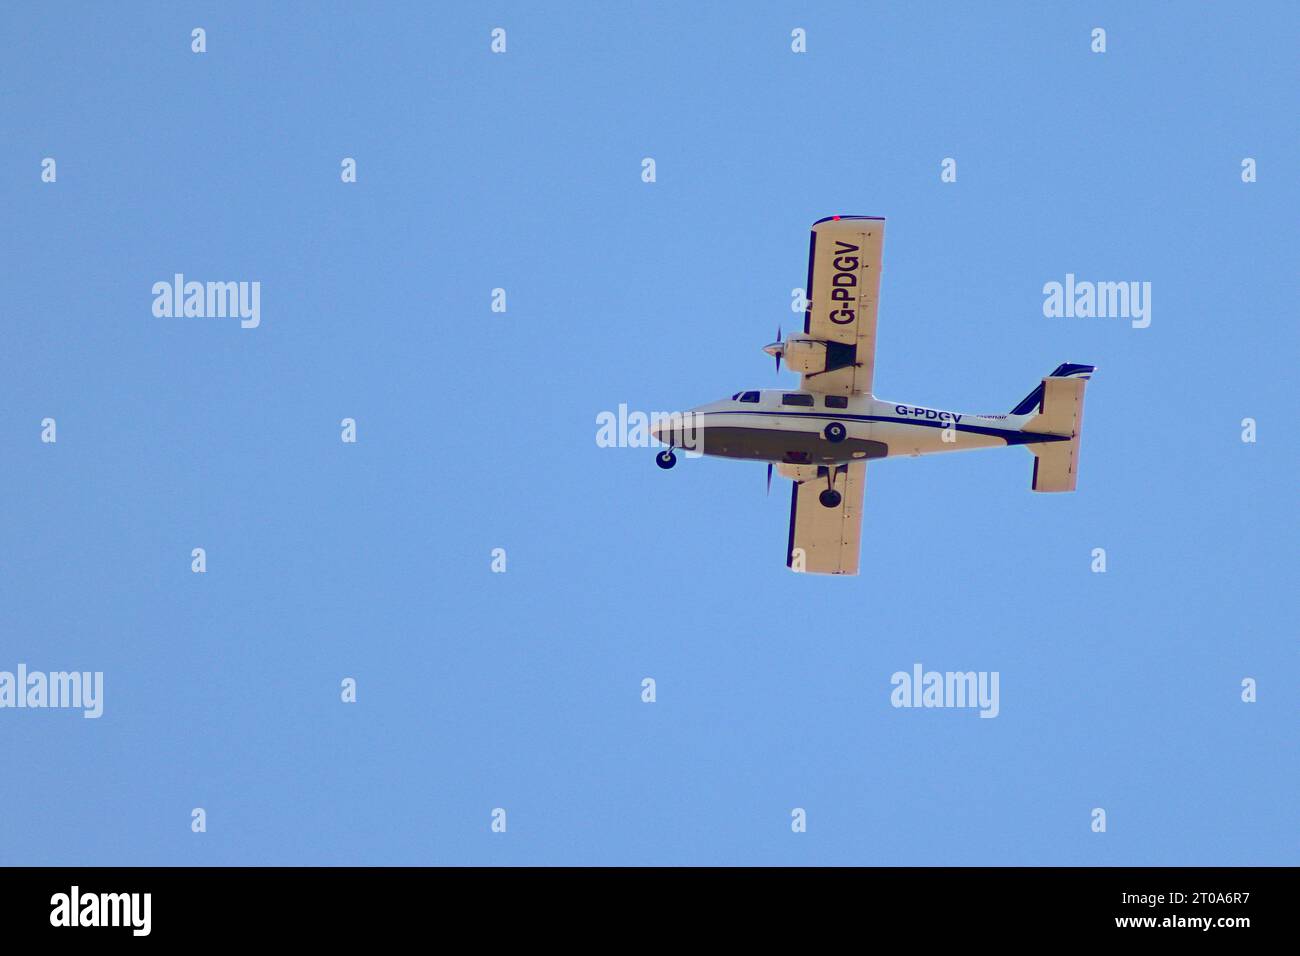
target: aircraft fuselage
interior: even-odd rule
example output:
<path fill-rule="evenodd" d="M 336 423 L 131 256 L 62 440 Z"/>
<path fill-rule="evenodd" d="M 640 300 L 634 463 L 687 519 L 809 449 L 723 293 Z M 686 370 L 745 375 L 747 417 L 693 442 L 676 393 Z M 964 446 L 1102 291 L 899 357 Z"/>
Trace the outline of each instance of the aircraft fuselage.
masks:
<path fill-rule="evenodd" d="M 1068 439 L 1021 431 L 1021 426 L 1030 416 L 987 415 L 953 412 L 905 403 L 887 402 L 863 395 L 840 396 L 767 389 L 737 393 L 732 397 L 694 408 L 677 419 L 660 422 L 652 432 L 661 443 L 704 455 L 789 464 L 842 464 L 888 457 L 911 456 Z"/>

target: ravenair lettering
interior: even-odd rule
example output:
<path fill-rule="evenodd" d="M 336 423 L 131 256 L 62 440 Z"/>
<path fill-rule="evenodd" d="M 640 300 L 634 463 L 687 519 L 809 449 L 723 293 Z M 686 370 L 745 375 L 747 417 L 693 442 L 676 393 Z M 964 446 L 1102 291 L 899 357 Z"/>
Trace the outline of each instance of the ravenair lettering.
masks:
<path fill-rule="evenodd" d="M 903 405 L 897 405 L 894 410 L 901 416 L 931 421 L 959 423 L 964 416 L 960 414 L 918 407 L 911 407 Z"/>
<path fill-rule="evenodd" d="M 859 256 L 852 254 L 861 251 L 859 246 L 837 239 L 835 256 L 832 262 L 834 270 L 831 283 L 832 287 L 830 296 L 833 304 L 839 305 L 829 313 L 830 322 L 837 324 L 852 324 L 856 319 L 856 296 L 857 274 L 860 264 Z"/>

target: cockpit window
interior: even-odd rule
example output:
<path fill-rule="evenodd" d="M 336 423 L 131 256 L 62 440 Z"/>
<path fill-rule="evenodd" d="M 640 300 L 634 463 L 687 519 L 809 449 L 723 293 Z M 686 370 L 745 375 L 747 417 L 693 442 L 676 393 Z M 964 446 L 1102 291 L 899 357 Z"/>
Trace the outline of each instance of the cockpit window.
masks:
<path fill-rule="evenodd" d="M 848 405 L 848 401 L 846 396 L 827 395 L 824 400 L 826 408 L 831 408 L 846 409 Z"/>
<path fill-rule="evenodd" d="M 786 405 L 803 406 L 811 407 L 815 404 L 812 395 L 797 393 L 785 393 L 782 397 L 782 404 Z"/>
<path fill-rule="evenodd" d="M 760 400 L 760 393 L 757 391 L 747 391 L 740 394 L 739 401 L 746 403 L 758 403 Z"/>

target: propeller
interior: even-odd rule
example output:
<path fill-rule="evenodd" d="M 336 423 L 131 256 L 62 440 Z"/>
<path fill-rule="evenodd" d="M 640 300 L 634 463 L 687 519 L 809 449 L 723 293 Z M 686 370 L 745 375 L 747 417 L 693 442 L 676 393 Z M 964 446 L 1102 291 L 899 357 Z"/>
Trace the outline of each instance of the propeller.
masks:
<path fill-rule="evenodd" d="M 773 471 L 773 465 L 770 461 L 767 465 L 767 493 L 770 497 L 770 493 Z"/>
<path fill-rule="evenodd" d="M 765 346 L 762 350 L 774 357 L 776 364 L 776 370 L 779 375 L 781 365 L 781 361 L 784 350 L 782 342 L 782 330 L 779 324 L 776 341 Z"/>

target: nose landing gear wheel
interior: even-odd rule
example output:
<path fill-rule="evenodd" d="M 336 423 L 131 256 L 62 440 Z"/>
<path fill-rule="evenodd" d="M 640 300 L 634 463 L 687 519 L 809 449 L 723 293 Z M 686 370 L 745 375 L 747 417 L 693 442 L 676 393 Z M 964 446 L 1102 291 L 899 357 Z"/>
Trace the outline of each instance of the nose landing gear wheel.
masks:
<path fill-rule="evenodd" d="M 677 461 L 676 457 L 670 449 L 657 454 L 655 460 L 659 468 L 664 469 L 669 469 L 673 468 Z"/>
<path fill-rule="evenodd" d="M 832 489 L 828 489 L 821 492 L 819 496 L 819 501 L 824 507 L 831 508 L 835 508 L 840 505 L 842 499 L 840 493 Z"/>
<path fill-rule="evenodd" d="M 825 427 L 824 432 L 824 437 L 829 441 L 833 443 L 838 443 L 843 441 L 847 434 L 846 428 L 843 424 L 836 422 L 832 422 Z"/>

